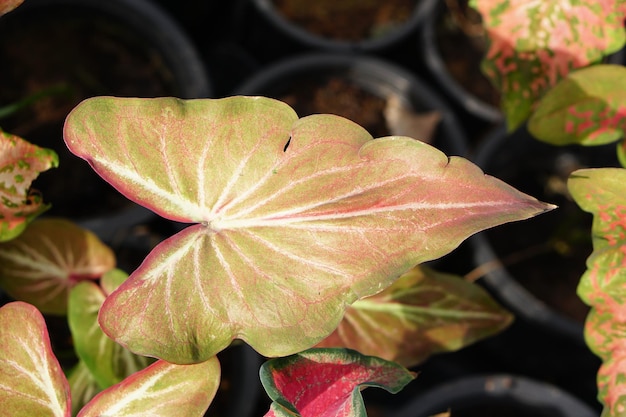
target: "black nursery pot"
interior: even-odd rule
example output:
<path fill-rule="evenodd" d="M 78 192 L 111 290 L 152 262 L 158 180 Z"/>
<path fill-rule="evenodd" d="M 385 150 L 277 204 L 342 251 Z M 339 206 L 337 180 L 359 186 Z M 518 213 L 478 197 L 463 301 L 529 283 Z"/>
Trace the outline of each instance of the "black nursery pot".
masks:
<path fill-rule="evenodd" d="M 148 0 L 29 0 L 0 19 L 0 84 L 0 105 L 14 103 L 31 95 L 43 93 L 43 97 L 11 116 L 0 120 L 3 130 L 22 137 L 31 143 L 55 150 L 59 155 L 59 168 L 42 173 L 33 186 L 42 192 L 44 201 L 52 203 L 52 209 L 45 214 L 64 217 L 80 222 L 91 228 L 110 215 L 117 216 L 114 222 L 104 221 L 103 233 L 111 233 L 112 224 L 133 222 L 146 218 L 148 212 L 131 203 L 104 181 L 84 162 L 70 153 L 63 142 L 62 130 L 65 117 L 73 107 L 85 98 L 102 95 L 142 97 L 173 96 L 184 98 L 205 97 L 211 95 L 210 80 L 194 46 L 180 27 L 163 11 Z"/>
<path fill-rule="evenodd" d="M 391 417 L 430 417 L 450 410 L 451 417 L 597 417 L 597 413 L 577 398 L 555 386 L 528 378 L 514 375 L 500 374 L 501 375 L 470 376 L 437 386 L 417 396 L 407 405 Z"/>
<path fill-rule="evenodd" d="M 275 31 L 284 37 L 283 41 L 289 41 L 310 48 L 332 52 L 361 52 L 373 53 L 387 51 L 395 47 L 414 33 L 424 20 L 425 16 L 422 1 L 407 1 L 407 7 L 411 7 L 404 19 L 400 22 L 390 23 L 390 27 L 383 29 L 379 34 L 365 36 L 361 39 L 348 36 L 342 39 L 343 34 L 339 33 L 338 37 L 310 30 L 281 13 L 279 8 L 273 0 L 250 0 L 261 15 L 271 26 Z M 331 12 L 330 16 L 325 21 L 325 29 L 329 32 L 334 32 L 333 28 L 328 27 L 336 22 L 338 31 L 345 32 L 346 27 L 354 26 L 354 20 L 362 18 L 356 13 L 346 13 L 346 19 L 342 19 Z M 309 2 L 309 7 L 321 7 L 314 2 Z M 379 7 L 390 6 L 380 1 Z M 308 7 L 302 2 L 301 8 Z"/>
<path fill-rule="evenodd" d="M 300 117 L 315 113 L 329 113 L 338 114 L 359 123 L 375 137 L 390 135 L 383 108 L 390 99 L 400 104 L 407 112 L 419 114 L 432 111 L 438 111 L 441 118 L 435 129 L 432 144 L 448 154 L 464 156 L 467 152 L 467 145 L 465 137 L 453 113 L 438 95 L 417 78 L 402 68 L 383 60 L 360 55 L 342 54 L 313 53 L 290 58 L 263 69 L 236 89 L 234 93 L 242 95 L 259 95 L 280 99 L 294 107 Z"/>

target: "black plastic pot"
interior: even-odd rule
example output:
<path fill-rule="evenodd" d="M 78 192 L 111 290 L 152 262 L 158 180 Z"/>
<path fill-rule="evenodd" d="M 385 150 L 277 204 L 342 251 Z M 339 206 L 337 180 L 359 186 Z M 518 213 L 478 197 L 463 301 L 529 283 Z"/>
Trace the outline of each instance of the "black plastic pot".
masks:
<path fill-rule="evenodd" d="M 550 384 L 519 376 L 500 374 L 502 375 L 470 376 L 437 386 L 415 397 L 411 402 L 396 413 L 391 414 L 391 417 L 430 417 L 450 410 L 452 417 L 577 417 L 597 417 L 597 413 L 583 402 L 557 387 Z"/>
<path fill-rule="evenodd" d="M 122 227 L 151 218 L 151 213 L 130 202 L 94 173 L 87 164 L 70 153 L 63 142 L 62 128 L 65 117 L 74 105 L 89 96 L 108 95 L 145 97 L 170 96 L 193 98 L 210 96 L 212 90 L 207 72 L 192 43 L 182 29 L 160 8 L 148 0 L 29 0 L 12 12 L 0 18 L 0 84 L 0 105 L 8 104 L 52 87 L 55 93 L 0 121 L 2 128 L 37 145 L 53 149 L 59 154 L 60 167 L 41 174 L 33 186 L 42 192 L 44 201 L 52 203 L 52 208 L 46 215 L 70 218 L 95 231 L 105 239 L 114 232 L 111 225 L 118 224 Z"/>
<path fill-rule="evenodd" d="M 322 83 L 333 77 L 338 77 L 358 86 L 368 93 L 383 99 L 395 98 L 413 113 L 421 113 L 435 110 L 440 113 L 441 119 L 435 131 L 433 144 L 448 154 L 463 155 L 467 154 L 467 145 L 465 137 L 453 113 L 446 104 L 438 95 L 412 74 L 397 66 L 384 60 L 353 54 L 320 54 L 303 55 L 288 59 L 268 67 L 262 70 L 235 90 L 234 94 L 247 95 L 259 95 L 277 98 L 288 96 L 297 88 L 312 81 Z M 356 107 L 361 104 L 356 97 L 350 100 Z M 298 114 L 302 117 L 307 114 Z"/>
<path fill-rule="evenodd" d="M 417 1 L 411 16 L 406 22 L 378 37 L 355 41 L 337 40 L 321 36 L 306 30 L 288 19 L 278 11 L 272 0 L 251 0 L 258 12 L 271 24 L 276 31 L 288 39 L 307 47 L 332 52 L 363 52 L 374 53 L 391 49 L 414 33 L 422 23 L 426 15 L 421 1 Z"/>

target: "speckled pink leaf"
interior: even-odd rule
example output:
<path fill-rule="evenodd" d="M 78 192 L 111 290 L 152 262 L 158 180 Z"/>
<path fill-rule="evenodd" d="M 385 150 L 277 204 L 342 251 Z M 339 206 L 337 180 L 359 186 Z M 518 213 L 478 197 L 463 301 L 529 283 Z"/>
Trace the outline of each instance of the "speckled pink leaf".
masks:
<path fill-rule="evenodd" d="M 25 0 L 0 0 L 0 16 L 1 16 L 13 10 L 21 4 Z"/>
<path fill-rule="evenodd" d="M 25 228 L 27 224 L 49 207 L 43 204 L 40 194 L 33 190 L 29 190 L 31 183 L 41 172 L 58 165 L 58 157 L 53 151 L 35 146 L 16 136 L 7 133 L 0 130 L 0 242 L 9 240 L 20 234 Z"/>
<path fill-rule="evenodd" d="M 95 234 L 67 220 L 46 218 L 36 220 L 19 236 L 11 241 L 0 243 L 0 286 L 13 298 L 33 304 L 44 313 L 63 315 L 67 314 L 67 301 L 71 287 L 81 280 L 96 280 L 104 273 L 114 268 L 116 260 L 112 250 L 99 240 Z"/>
<path fill-rule="evenodd" d="M 425 267 L 415 267 L 403 275 L 387 289 L 376 295 L 357 301 L 348 308 L 340 325 L 330 336 L 319 343 L 317 347 L 347 347 L 368 355 L 376 356 L 411 367 L 420 363 L 434 353 L 457 350 L 500 331 L 512 323 L 512 316 L 498 305 L 479 285 L 465 281 L 462 277 L 437 272 Z"/>
<path fill-rule="evenodd" d="M 0 414 L 13 417 L 70 417 L 70 391 L 68 383 L 57 360 L 52 352 L 49 336 L 43 316 L 35 307 L 23 302 L 12 302 L 0 308 Z"/>
<path fill-rule="evenodd" d="M 626 38 L 623 25 L 626 12 L 624 2 L 620 0 L 581 1 L 573 0 L 544 0 L 540 1 L 518 0 L 474 0 L 473 4 L 482 15 L 490 43 L 483 65 L 484 72 L 504 94 L 502 104 L 509 127 L 512 131 L 529 117 L 540 97 L 573 69 L 599 62 L 604 56 L 617 51 L 623 46 Z"/>
<path fill-rule="evenodd" d="M 599 65 L 572 72 L 543 97 L 528 124 L 529 131 L 538 139 L 557 145 L 564 145 L 576 143 L 589 146 L 594 145 L 601 145 L 615 141 L 623 137 L 626 126 L 626 68 L 616 65 Z"/>
<path fill-rule="evenodd" d="M 190 365 L 175 365 L 162 361 L 158 361 L 144 369 L 130 376 L 121 382 L 101 392 L 93 399 L 79 412 L 77 417 L 102 417 L 106 416 L 127 417 L 147 416 L 154 417 L 202 417 L 209 406 L 217 391 L 220 381 L 220 368 L 218 360 L 214 357 L 207 361 Z"/>
<path fill-rule="evenodd" d="M 334 115 L 315 115 L 300 119 L 288 105 L 268 98 L 235 97 L 215 100 L 131 99 L 104 97 L 85 100 L 66 118 L 65 135 L 67 146 L 126 196 L 168 218 L 194 224 L 158 245 L 124 284 L 107 298 L 100 313 L 100 326 L 113 339 L 137 353 L 183 364 L 206 360 L 230 344 L 233 338 L 242 338 L 265 356 L 284 356 L 313 346 L 336 328 L 347 306 L 362 297 L 377 293 L 414 265 L 446 254 L 475 232 L 507 222 L 530 217 L 552 208 L 483 173 L 469 161 L 456 157 L 449 158 L 435 148 L 407 137 L 389 137 L 375 140 L 359 125 Z"/>
<path fill-rule="evenodd" d="M 261 369 L 261 381 L 270 398 L 274 401 L 266 417 L 367 417 L 360 390 L 369 386 L 379 387 L 396 394 L 414 378 L 414 374 L 397 364 L 380 358 L 362 355 L 354 350 L 346 349 L 312 349 L 289 357 L 273 359 L 265 363 Z"/>
<path fill-rule="evenodd" d="M 598 375 L 599 398 L 605 405 L 605 417 L 623 416 L 626 411 L 626 325 L 626 169 L 614 168 L 576 170 L 570 178 L 568 185 L 572 195 L 583 210 L 593 213 L 594 217 L 592 228 L 593 244 L 593 252 L 587 261 L 587 270 L 581 280 L 578 290 L 579 296 L 593 308 L 586 323 L 586 341 L 590 348 L 604 360 Z"/>

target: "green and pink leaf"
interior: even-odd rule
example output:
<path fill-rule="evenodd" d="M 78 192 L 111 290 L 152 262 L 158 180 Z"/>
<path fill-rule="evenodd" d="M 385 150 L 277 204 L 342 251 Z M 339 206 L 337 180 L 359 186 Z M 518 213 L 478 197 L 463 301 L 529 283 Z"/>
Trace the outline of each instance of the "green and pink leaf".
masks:
<path fill-rule="evenodd" d="M 592 228 L 593 252 L 587 261 L 587 270 L 581 279 L 578 289 L 578 295 L 593 308 L 586 322 L 585 335 L 589 348 L 604 360 L 598 375 L 599 397 L 605 406 L 604 417 L 623 416 L 626 405 L 626 339 L 626 242 L 626 169 L 615 168 L 576 170 L 569 179 L 568 186 L 573 197 L 582 209 L 594 215 Z"/>
<path fill-rule="evenodd" d="M 457 350 L 496 333 L 507 327 L 514 318 L 493 300 L 487 292 L 477 285 L 466 281 L 461 277 L 437 272 L 429 268 L 420 266 L 412 269 L 403 275 L 383 292 L 357 301 L 349 307 L 339 326 L 332 334 L 316 346 L 321 347 L 344 347 L 353 349 L 367 355 L 377 356 L 410 367 L 417 365 L 435 353 Z"/>
<path fill-rule="evenodd" d="M 32 182 L 40 173 L 54 167 L 58 166 L 58 156 L 51 150 L 37 147 L 18 137 L 0 130 L 0 242 L 12 239 L 19 235 L 25 228 L 27 224 L 50 206 L 43 204 L 41 196 L 38 192 L 29 189 Z M 4 5 L 0 2 L 0 16 Z"/>
<path fill-rule="evenodd" d="M 572 72 L 543 97 L 528 124 L 529 131 L 538 139 L 556 145 L 580 144 L 586 146 L 601 145 L 614 142 L 624 137 L 624 131 L 626 127 L 626 68 L 616 65 L 599 65 Z M 619 148 L 623 150 L 623 143 Z"/>
<path fill-rule="evenodd" d="M 362 355 L 354 350 L 346 349 L 321 349 L 316 348 L 287 357 L 274 359 L 267 362 L 261 367 L 261 382 L 273 402 L 270 410 L 264 417 L 298 416 L 303 417 L 365 417 L 366 413 L 360 390 L 372 386 L 382 388 L 392 393 L 397 393 L 407 384 L 414 379 L 415 375 L 396 363 L 375 357 Z"/>
<path fill-rule="evenodd" d="M 621 49 L 626 39 L 623 22 L 626 12 L 624 4 L 621 0 L 605 0 L 590 2 L 570 0 L 551 0 L 532 2 L 524 0 L 473 0 L 474 7 L 481 13 L 490 45 L 483 63 L 483 71 L 502 92 L 503 96 L 502 104 L 510 130 L 514 129 L 528 118 L 541 96 L 572 70 L 600 62 L 603 57 Z"/>
<path fill-rule="evenodd" d="M 375 140 L 359 125 L 334 115 L 316 115 L 300 119 L 288 105 L 268 98 L 236 97 L 215 100 L 133 99 L 102 97 L 83 101 L 67 118 L 64 134 L 68 147 L 127 197 L 172 220 L 195 223 L 157 246 L 123 285 L 106 299 L 100 314 L 100 324 L 105 333 L 134 352 L 178 363 L 193 363 L 208 359 L 230 344 L 233 338 L 243 339 L 265 356 L 284 356 L 311 347 L 329 335 L 338 326 L 347 306 L 360 298 L 378 293 L 414 265 L 445 255 L 473 233 L 510 221 L 525 219 L 552 208 L 489 176 L 465 159 L 447 156 L 435 148 L 408 137 L 388 137 Z"/>
<path fill-rule="evenodd" d="M 220 367 L 217 358 L 213 357 L 207 361 L 190 365 L 175 365 L 162 361 L 158 361 L 127 378 L 123 381 L 103 391 L 94 397 L 80 412 L 77 417 L 97 417 L 104 416 L 127 417 L 135 416 L 168 417 L 202 417 L 209 406 L 217 391 L 220 381 Z"/>
<path fill-rule="evenodd" d="M 14 298 L 34 305 L 44 313 L 63 315 L 67 314 L 67 302 L 70 289 L 79 281 L 97 279 L 106 272 L 114 268 L 116 261 L 112 250 L 98 239 L 95 234 L 74 224 L 68 220 L 47 218 L 35 221 L 19 236 L 11 241 L 0 243 L 0 287 Z"/>
<path fill-rule="evenodd" d="M 21 302 L 12 302 L 0 308 L 0 402 L 3 414 L 12 417 L 50 416 L 57 417 L 70 417 L 70 389 L 60 366 L 52 351 L 49 337 L 43 316 L 34 306 Z"/>

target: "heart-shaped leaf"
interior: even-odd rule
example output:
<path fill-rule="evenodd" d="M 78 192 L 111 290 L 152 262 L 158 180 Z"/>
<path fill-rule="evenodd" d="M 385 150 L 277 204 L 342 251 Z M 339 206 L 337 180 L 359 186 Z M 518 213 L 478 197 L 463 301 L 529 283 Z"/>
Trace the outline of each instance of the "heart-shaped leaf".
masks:
<path fill-rule="evenodd" d="M 361 389 L 371 386 L 382 388 L 392 393 L 397 393 L 407 384 L 414 379 L 414 374 L 397 364 L 380 358 L 362 355 L 350 349 L 316 348 L 287 357 L 272 359 L 263 365 L 260 372 L 262 384 L 269 396 L 274 402 L 266 417 L 366 417 L 365 407 L 360 393 Z"/>
<path fill-rule="evenodd" d="M 33 304 L 44 313 L 63 315 L 67 314 L 67 301 L 71 287 L 81 280 L 97 280 L 101 275 L 115 266 L 115 257 L 111 249 L 101 242 L 95 234 L 66 220 L 49 218 L 36 220 L 17 238 L 0 244 L 0 286 L 13 298 Z"/>
<path fill-rule="evenodd" d="M 102 389 L 107 388 L 121 381 L 125 378 L 149 365 L 151 359 L 146 357 L 133 354 L 106 336 L 100 328 L 97 319 L 100 308 L 106 297 L 106 293 L 96 284 L 92 282 L 81 282 L 71 289 L 68 306 L 68 320 L 74 342 L 77 355 L 89 370 Z M 115 276 L 119 278 L 117 286 L 123 282 L 125 274 L 117 269 L 112 271 L 116 271 Z"/>
<path fill-rule="evenodd" d="M 1 16 L 13 10 L 21 4 L 25 0 L 0 0 L 0 16 Z"/>
<path fill-rule="evenodd" d="M 58 165 L 58 156 L 51 150 L 37 147 L 16 136 L 7 133 L 0 130 L 0 242 L 12 239 L 19 235 L 30 221 L 50 207 L 42 203 L 41 195 L 33 190 L 29 191 L 31 183 L 41 172 Z M 0 3 L 0 16 L 2 13 L 2 3 Z"/>
<path fill-rule="evenodd" d="M 466 281 L 461 277 L 437 272 L 427 267 L 415 267 L 403 275 L 387 289 L 376 295 L 357 301 L 349 307 L 339 327 L 327 338 L 316 346 L 321 347 L 347 347 L 368 355 L 376 356 L 410 367 L 417 365 L 434 353 L 457 350 L 506 328 L 512 321 L 513 317 L 496 303 L 480 286 Z"/>
<path fill-rule="evenodd" d="M 602 415 L 608 417 L 623 416 L 626 405 L 626 230 L 626 169 L 614 168 L 576 170 L 571 176 L 568 182 L 569 191 L 582 209 L 594 215 L 592 228 L 593 252 L 587 261 L 587 270 L 581 279 L 578 289 L 578 294 L 592 309 L 586 322 L 586 341 L 590 348 L 604 360 L 598 374 L 599 397 L 605 406 L 605 411 Z"/>
<path fill-rule="evenodd" d="M 616 65 L 598 65 L 573 72 L 566 78 L 560 82 L 543 97 L 528 124 L 529 131 L 539 139 L 555 145 L 580 144 L 585 145 L 601 145 L 615 141 L 623 137 L 626 126 L 626 68 Z"/>
<path fill-rule="evenodd" d="M 530 116 L 538 99 L 572 70 L 599 62 L 604 56 L 620 50 L 625 43 L 624 18 L 626 14 L 623 1 L 619 0 L 580 1 L 572 0 L 546 0 L 534 2 L 523 0 L 473 0 L 473 4 L 481 14 L 487 31 L 490 45 L 483 63 L 483 71 L 502 92 L 503 96 L 502 104 L 510 130 L 514 130 Z"/>
<path fill-rule="evenodd" d="M 13 417 L 30 417 L 37 416 L 70 417 L 70 389 L 62 370 L 52 351 L 44 318 L 34 306 L 21 302 L 12 302 L 0 308 L 0 396 L 1 414 Z"/>
<path fill-rule="evenodd" d="M 70 151 L 87 160 L 96 171 L 129 198 L 172 220 L 196 223 L 158 245 L 124 284 L 107 298 L 100 312 L 100 326 L 112 339 L 141 355 L 154 356 L 176 363 L 191 363 L 205 360 L 229 345 L 233 338 L 244 339 L 265 356 L 280 356 L 298 352 L 319 342 L 336 328 L 347 306 L 359 298 L 380 292 L 413 265 L 445 255 L 472 233 L 510 221 L 527 218 L 552 208 L 487 175 L 467 160 L 456 157 L 449 158 L 435 148 L 407 137 L 390 137 L 374 140 L 361 126 L 335 115 L 315 115 L 300 119 L 288 105 L 268 98 L 236 97 L 215 100 L 139 99 L 102 97 L 85 100 L 67 117 L 64 135 Z"/>
<path fill-rule="evenodd" d="M 220 368 L 218 358 L 214 357 L 207 361 L 190 365 L 175 365 L 162 361 L 158 361 L 127 378 L 123 381 L 101 392 L 81 410 L 77 417 L 100 417 L 107 416 L 124 417 L 139 416 L 162 417 L 201 417 L 208 408 L 218 388 L 220 381 Z"/>

